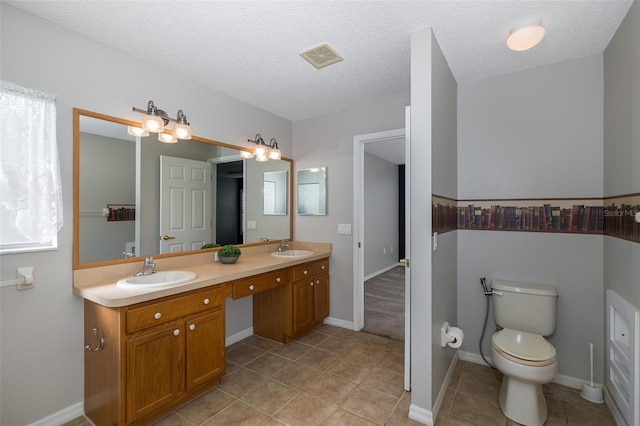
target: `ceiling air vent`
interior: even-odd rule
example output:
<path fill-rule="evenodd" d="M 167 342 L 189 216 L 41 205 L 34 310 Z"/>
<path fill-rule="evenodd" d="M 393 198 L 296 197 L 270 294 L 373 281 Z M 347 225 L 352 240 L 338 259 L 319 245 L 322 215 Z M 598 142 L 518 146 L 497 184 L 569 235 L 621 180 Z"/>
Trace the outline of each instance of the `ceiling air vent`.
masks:
<path fill-rule="evenodd" d="M 328 44 L 324 43 L 301 53 L 300 54 L 302 57 L 318 69 L 325 67 L 343 60 Z"/>

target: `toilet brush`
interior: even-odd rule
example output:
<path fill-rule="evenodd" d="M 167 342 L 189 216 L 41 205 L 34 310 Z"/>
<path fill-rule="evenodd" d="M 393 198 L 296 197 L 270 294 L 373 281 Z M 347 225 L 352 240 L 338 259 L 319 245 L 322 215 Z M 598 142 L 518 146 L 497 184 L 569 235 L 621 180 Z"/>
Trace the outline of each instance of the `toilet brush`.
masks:
<path fill-rule="evenodd" d="M 584 399 L 591 402 L 600 404 L 604 402 L 603 395 L 602 387 L 598 385 L 594 384 L 593 379 L 594 375 L 593 370 L 593 343 L 590 343 L 590 382 L 583 382 L 582 386 L 581 395 Z"/>

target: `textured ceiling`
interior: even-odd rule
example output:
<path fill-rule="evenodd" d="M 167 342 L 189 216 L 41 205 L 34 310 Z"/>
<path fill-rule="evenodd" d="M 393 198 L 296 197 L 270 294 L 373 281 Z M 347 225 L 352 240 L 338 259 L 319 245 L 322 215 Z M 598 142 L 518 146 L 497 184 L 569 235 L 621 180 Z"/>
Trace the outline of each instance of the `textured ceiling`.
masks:
<path fill-rule="evenodd" d="M 105 44 L 293 121 L 351 108 L 409 96 L 410 70 L 410 34 L 431 25 L 458 84 L 561 61 L 603 52 L 632 4 L 633 0 L 509 1 L 312 1 L 10 1 L 6 2 Z M 510 28 L 524 19 L 542 19 L 548 33 L 541 44 L 527 52 L 513 52 L 506 49 L 505 40 Z M 326 42 L 345 60 L 320 70 L 316 69 L 299 56 L 300 52 Z"/>

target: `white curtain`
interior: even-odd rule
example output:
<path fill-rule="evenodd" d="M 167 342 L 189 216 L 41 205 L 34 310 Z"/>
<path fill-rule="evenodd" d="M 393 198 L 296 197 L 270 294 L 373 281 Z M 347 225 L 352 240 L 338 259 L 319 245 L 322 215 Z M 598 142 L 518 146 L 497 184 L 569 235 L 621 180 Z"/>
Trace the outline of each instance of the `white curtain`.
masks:
<path fill-rule="evenodd" d="M 16 212 L 15 229 L 29 241 L 39 243 L 49 243 L 62 227 L 63 221 L 61 180 L 56 139 L 56 103 L 55 95 L 22 87 L 12 83 L 1 81 L 0 103 L 0 203 L 7 209 Z"/>

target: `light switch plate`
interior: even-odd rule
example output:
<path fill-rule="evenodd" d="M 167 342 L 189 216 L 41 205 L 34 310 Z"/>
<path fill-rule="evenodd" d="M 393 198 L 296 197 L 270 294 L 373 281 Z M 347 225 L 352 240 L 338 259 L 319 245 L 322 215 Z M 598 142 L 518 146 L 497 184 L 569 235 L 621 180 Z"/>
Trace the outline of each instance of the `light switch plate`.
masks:
<path fill-rule="evenodd" d="M 247 229 L 252 230 L 256 230 L 256 221 L 247 221 Z"/>
<path fill-rule="evenodd" d="M 351 224 L 338 224 L 338 234 L 342 234 L 349 235 L 351 234 Z"/>

